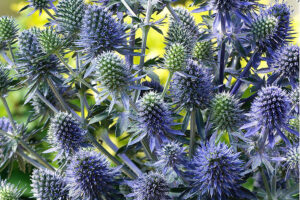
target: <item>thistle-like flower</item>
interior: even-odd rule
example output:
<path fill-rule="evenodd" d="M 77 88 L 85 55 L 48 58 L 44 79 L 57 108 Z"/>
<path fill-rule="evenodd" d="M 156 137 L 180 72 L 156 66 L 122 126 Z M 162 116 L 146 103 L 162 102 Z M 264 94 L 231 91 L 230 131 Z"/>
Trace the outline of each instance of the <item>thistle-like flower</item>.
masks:
<path fill-rule="evenodd" d="M 182 44 L 186 49 L 187 53 L 191 52 L 197 40 L 197 36 L 193 35 L 192 31 L 186 28 L 179 22 L 173 22 L 171 23 L 170 23 L 167 35 L 165 38 L 166 42 L 166 49 L 167 49 L 175 43 Z"/>
<path fill-rule="evenodd" d="M 211 61 L 213 52 L 213 45 L 211 41 L 209 40 L 207 41 L 200 41 L 195 44 L 192 54 L 194 59 L 198 61 Z"/>
<path fill-rule="evenodd" d="M 144 96 L 139 100 L 137 108 L 138 112 L 134 118 L 134 122 L 130 131 L 134 133 L 129 141 L 129 145 L 132 145 L 140 141 L 144 138 L 147 138 L 149 141 L 150 150 L 152 151 L 163 141 L 168 141 L 168 137 L 175 137 L 171 135 L 181 135 L 183 134 L 179 131 L 171 129 L 171 126 L 175 124 L 172 117 L 172 113 L 169 106 L 165 103 L 160 95 L 154 92 L 150 91 L 149 93 L 144 94 Z"/>
<path fill-rule="evenodd" d="M 190 30 L 194 38 L 195 37 L 199 37 L 200 33 L 199 28 L 196 24 L 194 17 L 191 14 L 187 9 L 183 7 L 179 7 L 174 9 L 175 12 L 177 17 L 178 17 L 180 22 L 184 29 Z M 174 17 L 172 16 L 170 20 L 170 26 L 174 26 L 174 23 L 178 23 Z"/>
<path fill-rule="evenodd" d="M 300 52 L 299 46 L 295 45 L 285 45 L 277 51 L 273 57 L 271 68 L 275 68 L 275 73 L 277 73 L 283 78 L 288 78 L 290 82 L 293 87 L 296 87 L 299 79 L 299 50 Z"/>
<path fill-rule="evenodd" d="M 82 21 L 84 14 L 86 6 L 83 0 L 60 0 L 57 6 L 56 19 L 56 20 L 58 24 L 58 28 L 60 31 L 65 32 L 69 34 L 77 34 L 80 30 L 81 24 L 82 26 Z"/>
<path fill-rule="evenodd" d="M 57 52 L 62 47 L 64 43 L 60 36 L 59 35 L 53 27 L 47 27 L 47 28 L 40 31 L 38 35 L 38 41 L 41 46 L 43 50 L 46 54 L 51 54 Z"/>
<path fill-rule="evenodd" d="M 11 17 L 3 16 L 1 17 L 0 18 L 0 42 L 1 42 L 11 43 L 16 39 L 18 30 L 15 20 Z"/>
<path fill-rule="evenodd" d="M 32 14 L 36 11 L 39 11 L 40 13 L 41 14 L 43 10 L 46 10 L 51 9 L 55 10 L 55 7 L 53 3 L 56 0 L 29 0 L 26 2 L 30 3 L 24 7 L 20 10 L 20 12 L 27 9 L 31 7 L 32 9 L 33 7 L 33 10 L 31 14 Z"/>
<path fill-rule="evenodd" d="M 95 5 L 90 5 L 86 8 L 84 16 L 82 20 L 82 25 L 80 35 L 80 39 L 77 43 L 78 47 L 81 47 L 83 52 L 87 54 L 84 58 L 89 59 L 95 58 L 98 55 L 105 51 L 109 51 L 114 50 L 118 51 L 120 53 L 124 53 L 124 49 L 127 45 L 127 41 L 126 39 L 127 35 L 125 32 L 125 26 L 115 19 L 112 14 L 107 11 L 103 8 L 99 6 Z"/>
<path fill-rule="evenodd" d="M 196 154 L 193 159 L 191 164 L 191 168 L 189 172 L 191 176 L 192 186 L 193 188 L 191 192 L 197 194 L 215 199 L 226 199 L 229 197 L 236 197 L 236 193 L 238 190 L 242 181 L 242 175 L 241 175 L 244 170 L 243 166 L 243 162 L 239 158 L 239 153 L 234 153 L 233 149 L 225 144 L 221 143 L 215 144 L 214 137 L 212 137 L 208 144 L 201 147 L 197 149 Z"/>
<path fill-rule="evenodd" d="M 287 168 L 287 177 L 290 171 L 294 171 L 296 174 L 298 178 L 299 176 L 299 168 L 300 152 L 300 148 L 299 144 L 297 144 L 291 147 L 288 147 L 286 150 L 285 161 L 285 165 Z"/>
<path fill-rule="evenodd" d="M 127 181 L 128 186 L 132 189 L 132 193 L 128 194 L 127 197 L 132 198 L 135 200 L 164 200 L 171 199 L 168 195 L 169 191 L 169 187 L 167 182 L 164 177 L 164 176 L 157 172 L 149 172 L 151 173 L 141 175 L 137 180 L 129 181 Z"/>
<path fill-rule="evenodd" d="M 230 132 L 238 130 L 238 128 L 242 125 L 244 116 L 243 116 L 240 103 L 239 102 L 236 98 L 228 93 L 220 93 L 215 96 L 211 102 L 211 118 L 214 125 L 218 130 L 225 130 Z"/>
<path fill-rule="evenodd" d="M 173 43 L 166 51 L 166 53 L 164 57 L 165 61 L 165 67 L 172 73 L 176 72 L 177 71 L 181 71 L 185 68 L 187 59 L 187 54 L 186 50 L 184 46 L 178 43 Z"/>
<path fill-rule="evenodd" d="M 119 199 L 114 197 L 118 195 L 118 191 L 116 189 L 119 184 L 119 180 L 117 178 L 119 174 L 116 169 L 110 168 L 107 160 L 101 153 L 92 152 L 78 151 L 72 158 L 71 162 L 66 171 L 66 175 L 68 186 L 70 190 L 70 197 L 75 199 L 98 200 L 109 199 L 107 200 Z"/>
<path fill-rule="evenodd" d="M 0 95 L 4 95 L 9 91 L 11 90 L 15 83 L 15 81 L 11 78 L 10 78 L 9 74 L 9 70 L 7 69 L 0 63 Z"/>
<path fill-rule="evenodd" d="M 250 118 L 250 122 L 241 127 L 241 129 L 248 128 L 246 136 L 250 136 L 254 134 L 259 131 L 262 135 L 267 134 L 269 140 L 269 144 L 273 147 L 275 143 L 274 136 L 275 131 L 280 135 L 285 142 L 289 144 L 289 141 L 286 136 L 282 133 L 281 129 L 285 129 L 291 133 L 299 136 L 299 133 L 288 126 L 289 114 L 291 107 L 291 103 L 289 98 L 285 91 L 280 88 L 276 86 L 268 86 L 263 88 L 259 91 L 257 96 L 252 104 L 251 108 L 251 112 L 249 114 Z"/>
<path fill-rule="evenodd" d="M 19 37 L 19 58 L 18 62 L 19 76 L 26 77 L 29 82 L 37 83 L 48 78 L 57 79 L 60 72 L 63 72 L 63 68 L 59 64 L 58 59 L 53 55 L 48 56 L 44 53 L 40 44 L 38 41 L 36 33 L 37 35 L 41 31 L 34 29 L 26 30 L 21 33 Z"/>
<path fill-rule="evenodd" d="M 182 174 L 180 170 L 186 165 L 187 161 L 187 155 L 185 151 L 187 149 L 184 147 L 179 143 L 175 141 L 170 141 L 172 142 L 165 143 L 162 147 L 162 148 L 156 150 L 156 154 L 158 158 L 158 161 L 153 164 L 153 166 L 160 170 L 166 177 L 171 182 L 173 182 L 179 178 Z"/>
<path fill-rule="evenodd" d="M 121 97 L 122 102 L 127 110 L 129 109 L 129 98 L 126 93 L 126 90 L 137 88 L 134 86 L 134 82 L 142 77 L 133 77 L 137 74 L 131 74 L 129 68 L 126 64 L 124 60 L 122 59 L 116 54 L 112 52 L 106 52 L 98 56 L 94 61 L 94 65 L 97 70 L 97 79 L 101 84 L 102 91 L 100 93 L 100 100 L 97 102 L 100 103 L 111 95 L 112 99 L 111 105 L 109 109 L 110 112 L 116 102 L 117 98 Z"/>
<path fill-rule="evenodd" d="M 31 178 L 32 184 L 31 184 L 33 196 L 35 198 L 38 200 L 69 200 L 67 186 L 65 178 L 56 173 L 49 171 L 50 170 L 35 169 L 32 174 Z"/>
<path fill-rule="evenodd" d="M 207 69 L 202 64 L 192 60 L 189 60 L 187 64 L 186 69 L 183 71 L 186 75 L 179 74 L 175 73 L 172 81 L 170 85 L 170 91 L 174 100 L 174 104 L 175 102 L 179 108 L 186 107 L 184 108 L 190 109 L 194 107 L 204 109 L 208 107 L 212 97 L 213 87 L 212 83 L 213 79 L 212 75 L 210 75 Z"/>
<path fill-rule="evenodd" d="M 5 180 L 1 180 L 0 178 L 0 199 L 3 200 L 19 200 L 22 195 L 24 191 L 20 189 L 14 185 L 9 183 Z"/>
<path fill-rule="evenodd" d="M 78 151 L 85 141 L 85 137 L 86 132 L 82 129 L 80 124 L 77 120 L 72 117 L 72 115 L 64 112 L 59 112 L 52 118 L 48 134 L 48 139 L 50 143 L 54 148 L 46 152 L 53 151 L 59 151 L 58 157 L 60 154 L 65 153 L 65 156 L 71 155 Z"/>

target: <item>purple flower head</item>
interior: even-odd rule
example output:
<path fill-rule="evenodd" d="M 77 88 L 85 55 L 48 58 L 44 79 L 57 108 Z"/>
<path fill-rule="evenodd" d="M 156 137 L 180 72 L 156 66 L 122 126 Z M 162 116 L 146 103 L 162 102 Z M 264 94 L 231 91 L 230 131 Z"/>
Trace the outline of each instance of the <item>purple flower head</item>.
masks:
<path fill-rule="evenodd" d="M 77 120 L 72 117 L 72 115 L 64 112 L 59 112 L 52 118 L 48 134 L 48 139 L 53 148 L 47 151 L 48 152 L 53 151 L 57 151 L 59 152 L 57 156 L 57 158 L 64 153 L 67 157 L 70 153 L 71 155 L 78 151 L 85 141 L 85 137 L 84 137 L 86 132 L 82 129 L 80 124 Z"/>
<path fill-rule="evenodd" d="M 191 163 L 191 168 L 189 172 L 191 176 L 192 186 L 193 188 L 191 192 L 197 194 L 201 196 L 205 196 L 218 199 L 226 199 L 235 196 L 242 182 L 242 175 L 241 175 L 244 171 L 243 162 L 239 158 L 239 153 L 235 153 L 232 148 L 223 143 L 215 144 L 214 139 L 211 139 L 209 143 L 198 148 L 194 157 Z"/>
<path fill-rule="evenodd" d="M 178 108 L 186 107 L 184 108 L 190 109 L 194 107 L 204 109 L 208 107 L 211 99 L 212 99 L 213 85 L 212 86 L 213 77 L 208 71 L 202 64 L 192 60 L 189 60 L 185 69 L 183 70 L 184 74 L 180 73 L 175 73 L 172 81 L 170 85 L 170 91 L 173 99 L 175 104 L 176 102 Z"/>
<path fill-rule="evenodd" d="M 129 145 L 132 145 L 140 141 L 144 138 L 147 138 L 149 141 L 151 151 L 153 151 L 156 147 L 160 147 L 161 142 L 168 141 L 168 137 L 174 137 L 174 135 L 181 135 L 183 134 L 179 131 L 171 129 L 171 126 L 175 124 L 172 117 L 172 113 L 168 104 L 163 101 L 160 94 L 151 91 L 148 93 L 144 94 L 144 96 L 139 100 L 138 105 L 138 112 L 134 118 L 134 122 L 130 131 L 130 132 L 134 132 L 133 133 L 130 140 Z"/>
<path fill-rule="evenodd" d="M 250 136 L 258 132 L 259 132 L 263 135 L 267 134 L 269 142 L 269 144 L 273 147 L 275 143 L 274 137 L 274 133 L 279 134 L 286 143 L 289 144 L 289 141 L 285 135 L 283 134 L 282 129 L 285 129 L 290 132 L 294 134 L 299 135 L 299 133 L 290 128 L 287 124 L 290 117 L 289 114 L 291 108 L 291 104 L 290 100 L 285 92 L 280 88 L 276 86 L 268 86 L 263 88 L 259 91 L 257 96 L 252 104 L 251 108 L 251 112 L 249 114 L 250 118 L 250 122 L 241 127 L 241 129 L 245 128 L 249 129 L 248 130 L 245 137 Z"/>
<path fill-rule="evenodd" d="M 56 173 L 49 171 L 50 170 L 35 169 L 32 174 L 31 178 L 32 184 L 31 184 L 33 196 L 35 198 L 38 200 L 43 200 L 47 199 L 52 200 L 67 200 L 69 199 L 68 195 L 68 191 L 66 187 L 66 183 L 65 178 Z"/>
<path fill-rule="evenodd" d="M 171 199 L 168 195 L 169 191 L 169 187 L 166 180 L 165 180 L 164 176 L 157 172 L 149 172 L 151 173 L 141 175 L 138 179 L 130 181 L 127 182 L 128 186 L 132 189 L 132 193 L 131 193 L 126 196 L 135 200 L 166 200 Z"/>
<path fill-rule="evenodd" d="M 95 152 L 79 151 L 73 156 L 69 165 L 66 171 L 66 175 L 68 186 L 70 192 L 69 194 L 72 199 L 99 200 L 105 199 L 110 200 L 119 199 L 114 197 L 118 194 L 116 187 L 120 184 L 117 178 L 119 175 L 118 169 L 111 168 L 107 160 L 102 154 Z"/>
<path fill-rule="evenodd" d="M 271 63 L 271 67 L 275 69 L 275 73 L 279 73 L 280 77 L 289 79 L 290 82 L 293 87 L 296 87 L 299 79 L 299 50 L 300 52 L 299 46 L 295 45 L 285 45 L 277 51 L 276 51 L 274 55 Z"/>
<path fill-rule="evenodd" d="M 51 9 L 56 10 L 54 4 L 52 3 L 56 0 L 29 0 L 26 2 L 30 3 L 24 7 L 20 10 L 20 12 L 27 9 L 28 8 L 33 8 L 33 11 L 31 13 L 32 15 L 35 11 L 39 11 L 40 13 L 41 14 L 43 10 L 46 10 Z"/>
<path fill-rule="evenodd" d="M 95 5 L 89 5 L 86 9 L 82 20 L 82 24 L 79 41 L 77 43 L 78 47 L 82 48 L 82 52 L 86 53 L 85 59 L 89 60 L 95 57 L 105 51 L 110 51 L 115 50 L 121 53 L 124 53 L 124 49 L 127 44 L 127 35 L 125 32 L 125 26 L 118 21 L 106 10 L 103 7 Z"/>

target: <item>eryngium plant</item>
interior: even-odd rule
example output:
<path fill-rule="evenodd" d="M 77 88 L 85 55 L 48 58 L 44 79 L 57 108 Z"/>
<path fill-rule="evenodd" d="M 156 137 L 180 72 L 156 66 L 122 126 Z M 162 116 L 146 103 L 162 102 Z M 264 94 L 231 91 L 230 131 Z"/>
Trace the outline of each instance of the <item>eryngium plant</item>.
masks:
<path fill-rule="evenodd" d="M 211 104 L 211 118 L 214 125 L 218 130 L 225 130 L 230 132 L 233 131 L 237 131 L 239 128 L 243 123 L 244 117 L 242 113 L 241 106 L 238 100 L 233 96 L 228 93 L 219 93 L 212 99 Z"/>
<path fill-rule="evenodd" d="M 31 178 L 32 184 L 31 184 L 33 196 L 35 198 L 38 200 L 44 200 L 48 199 L 50 200 L 54 199 L 61 200 L 67 200 L 69 199 L 68 195 L 68 191 L 66 187 L 66 183 L 65 178 L 58 174 L 47 170 L 39 169 L 35 169 L 32 174 Z"/>
<path fill-rule="evenodd" d="M 178 108 L 187 108 L 185 109 L 197 108 L 204 109 L 208 107 L 211 99 L 212 99 L 213 87 L 212 83 L 213 77 L 205 67 L 203 64 L 192 60 L 189 60 L 185 69 L 183 70 L 184 74 L 175 73 L 172 81 L 170 87 L 170 89 L 174 103 L 176 103 Z"/>
<path fill-rule="evenodd" d="M 66 176 L 69 190 L 70 190 L 69 194 L 71 198 L 77 199 L 96 200 L 106 200 L 104 199 L 112 200 L 118 197 L 118 193 L 117 186 L 120 184 L 118 180 L 119 173 L 117 168 L 111 168 L 106 158 L 102 154 L 94 152 L 82 151 L 78 151 L 72 158 L 71 162 L 68 167 L 66 172 Z"/>
<path fill-rule="evenodd" d="M 164 176 L 157 172 L 150 172 L 150 173 L 140 176 L 137 180 L 129 181 L 127 182 L 128 186 L 132 189 L 132 193 L 131 193 L 126 196 L 130 199 L 139 200 L 164 200 L 171 199 L 168 195 L 169 188 L 168 184 L 165 179 Z"/>
<path fill-rule="evenodd" d="M 237 194 L 239 189 L 242 182 L 243 162 L 239 158 L 240 153 L 235 153 L 232 148 L 228 147 L 226 144 L 222 143 L 215 144 L 215 140 L 211 140 L 209 143 L 198 148 L 195 156 L 190 165 L 191 169 L 188 170 L 191 176 L 192 187 L 191 194 L 196 195 L 203 196 L 207 198 L 225 199 L 231 197 L 237 198 Z"/>
<path fill-rule="evenodd" d="M 85 58 L 88 59 L 94 58 L 98 55 L 105 51 L 117 50 L 124 53 L 124 48 L 127 44 L 126 40 L 127 36 L 125 32 L 125 26 L 120 22 L 112 16 L 112 14 L 103 7 L 95 5 L 89 5 L 86 9 L 82 21 L 82 25 L 80 35 L 80 39 L 77 43 L 78 47 L 82 48 L 82 52 L 86 54 Z"/>
<path fill-rule="evenodd" d="M 8 17 L 5 16 L 1 17 L 0 18 L 0 41 L 3 42 L 11 43 L 16 39 L 17 35 L 17 33 L 18 29 L 15 21 L 12 17 Z"/>
<path fill-rule="evenodd" d="M 187 55 L 185 47 L 182 45 L 177 43 L 173 43 L 166 51 L 165 56 L 165 67 L 172 73 L 176 71 L 182 71 L 186 65 Z"/>
<path fill-rule="evenodd" d="M 10 183 L 7 182 L 7 180 L 0 180 L 0 199 L 3 200 L 20 200 L 20 198 L 24 191 L 20 189 L 14 185 Z"/>

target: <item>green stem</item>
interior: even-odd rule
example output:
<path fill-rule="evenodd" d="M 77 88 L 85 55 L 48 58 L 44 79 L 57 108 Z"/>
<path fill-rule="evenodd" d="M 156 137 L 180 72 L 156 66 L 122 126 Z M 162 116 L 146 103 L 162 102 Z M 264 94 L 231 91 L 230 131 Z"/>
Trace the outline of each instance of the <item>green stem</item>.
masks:
<path fill-rule="evenodd" d="M 125 0 L 121 0 L 122 3 L 130 13 L 132 16 L 137 17 L 137 16 L 127 3 Z"/>
<path fill-rule="evenodd" d="M 47 82 L 51 89 L 54 94 L 62 106 L 64 110 L 68 111 L 70 114 L 70 110 L 68 106 L 65 102 L 63 98 L 61 96 L 53 83 L 51 79 L 47 78 Z"/>
<path fill-rule="evenodd" d="M 196 112 L 194 108 L 191 113 L 190 128 L 190 139 L 189 152 L 189 156 L 191 159 L 194 153 L 195 138 L 196 130 Z"/>
<path fill-rule="evenodd" d="M 268 183 L 267 178 L 264 172 L 262 167 L 260 167 L 260 170 L 264 185 L 267 193 L 268 199 L 268 200 L 272 200 L 272 197 L 270 187 Z"/>
<path fill-rule="evenodd" d="M 166 92 L 167 92 L 172 78 L 173 74 L 173 72 L 169 72 L 169 74 L 167 80 L 165 84 L 164 89 L 161 95 L 162 99 L 163 99 L 166 94 Z"/>
<path fill-rule="evenodd" d="M 85 106 L 84 101 L 84 91 L 81 91 L 80 89 L 79 93 L 80 103 L 81 111 L 81 115 L 82 123 L 85 123 L 85 108 L 84 104 Z"/>
<path fill-rule="evenodd" d="M 18 142 L 19 144 L 33 156 L 37 159 L 38 163 L 39 162 L 47 168 L 52 171 L 56 171 L 48 162 L 43 159 L 45 158 L 43 158 L 33 150 L 32 150 L 30 146 L 25 143 L 26 142 L 21 139 L 19 139 Z"/>
<path fill-rule="evenodd" d="M 2 96 L 1 95 L 1 99 L 5 108 L 6 111 L 11 124 L 14 131 L 16 134 L 17 129 L 15 123 L 15 121 L 14 121 L 8 105 L 6 99 Z"/>
<path fill-rule="evenodd" d="M 91 142 L 98 150 L 109 158 L 112 162 L 118 166 L 122 165 L 122 163 L 112 155 L 100 144 L 98 142 L 94 136 L 88 132 L 88 136 Z M 128 167 L 123 166 L 121 169 L 125 174 L 131 178 L 136 178 L 136 175 L 127 168 Z"/>
<path fill-rule="evenodd" d="M 58 53 L 56 53 L 56 55 L 59 59 L 69 71 L 73 77 L 74 78 L 78 79 L 81 83 L 87 87 L 92 90 L 97 94 L 99 94 L 99 91 L 93 87 L 83 79 L 75 73 L 71 66 L 70 66 L 65 62 L 63 57 L 60 57 L 62 56 Z"/>
<path fill-rule="evenodd" d="M 144 149 L 146 156 L 150 159 L 154 161 L 158 160 L 157 159 L 156 156 L 152 153 L 146 139 L 145 138 L 141 140 L 142 145 Z"/>
<path fill-rule="evenodd" d="M 36 94 L 43 102 L 44 103 L 55 113 L 59 112 L 58 109 L 55 108 L 45 97 L 41 94 L 39 90 L 38 91 L 37 89 Z"/>
<path fill-rule="evenodd" d="M 167 8 L 171 14 L 175 19 L 177 22 L 180 22 L 180 20 L 178 16 L 174 10 L 171 5 L 171 3 L 167 3 L 166 8 L 167 6 Z"/>
<path fill-rule="evenodd" d="M 12 58 L 12 60 L 15 66 L 16 61 L 15 63 L 15 61 L 14 52 L 13 54 L 12 48 L 10 43 L 8 43 L 8 47 Z"/>
<path fill-rule="evenodd" d="M 16 152 L 16 154 L 20 156 L 24 159 L 29 163 L 36 167 L 36 168 L 43 169 L 46 167 L 44 166 L 28 156 L 21 150 L 18 148 Z"/>

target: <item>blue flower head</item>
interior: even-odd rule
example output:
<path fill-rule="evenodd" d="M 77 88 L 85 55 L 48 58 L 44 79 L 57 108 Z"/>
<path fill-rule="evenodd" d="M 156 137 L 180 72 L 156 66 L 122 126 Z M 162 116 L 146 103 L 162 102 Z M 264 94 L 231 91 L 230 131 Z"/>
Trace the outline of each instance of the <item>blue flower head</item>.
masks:
<path fill-rule="evenodd" d="M 213 77 L 203 65 L 204 64 L 191 60 L 189 60 L 185 69 L 183 70 L 184 74 L 179 73 L 175 73 L 172 81 L 170 85 L 170 90 L 172 97 L 177 105 L 177 107 L 190 109 L 195 107 L 196 108 L 204 109 L 208 107 L 211 99 L 212 99 L 213 87 Z"/>
<path fill-rule="evenodd" d="M 43 10 L 46 10 L 51 9 L 55 10 L 55 7 L 53 3 L 56 0 L 29 0 L 26 2 L 30 3 L 24 7 L 20 10 L 20 12 L 27 9 L 28 8 L 33 8 L 33 11 L 31 13 L 32 15 L 35 11 L 39 11 L 40 13 L 41 14 Z"/>
<path fill-rule="evenodd" d="M 139 200 L 166 200 L 171 199 L 168 195 L 169 191 L 169 187 L 166 180 L 165 180 L 164 176 L 157 172 L 149 172 L 151 173 L 141 175 L 137 180 L 127 181 L 128 186 L 132 189 L 132 193 L 131 193 L 126 196 L 130 199 Z"/>
<path fill-rule="evenodd" d="M 59 151 L 57 159 L 63 152 L 67 157 L 70 153 L 71 155 L 78 151 L 85 141 L 85 137 L 86 131 L 82 129 L 80 124 L 77 120 L 73 118 L 71 114 L 64 112 L 58 112 L 51 120 L 50 126 L 48 134 L 48 139 L 53 148 L 46 152 L 53 151 Z"/>
<path fill-rule="evenodd" d="M 38 200 L 52 199 L 61 200 L 67 200 L 69 199 L 68 195 L 68 191 L 66 187 L 66 183 L 65 178 L 56 173 L 52 172 L 48 170 L 39 169 L 35 169 L 32 174 L 31 177 L 32 184 L 31 184 L 33 196 L 35 198 Z"/>
<path fill-rule="evenodd" d="M 280 88 L 276 86 L 268 86 L 263 88 L 259 91 L 257 96 L 252 104 L 251 108 L 251 112 L 249 114 L 250 120 L 251 121 L 240 128 L 247 128 L 248 130 L 245 136 L 250 136 L 256 133 L 256 132 L 260 132 L 262 135 L 267 134 L 269 142 L 269 144 L 273 147 L 275 143 L 274 137 L 274 133 L 279 134 L 286 143 L 289 144 L 289 141 L 285 135 L 283 134 L 282 129 L 285 129 L 293 134 L 299 135 L 299 133 L 288 126 L 288 121 L 290 117 L 289 114 L 291 107 L 291 103 L 289 98 L 285 91 Z"/>
<path fill-rule="evenodd" d="M 135 117 L 135 121 L 131 128 L 130 132 L 134 132 L 128 145 L 132 145 L 140 141 L 144 138 L 147 138 L 149 141 L 149 145 L 152 152 L 155 147 L 159 147 L 162 140 L 163 141 L 168 141 L 168 137 L 173 137 L 175 133 L 175 135 L 181 135 L 183 134 L 179 131 L 171 129 L 171 126 L 175 124 L 172 117 L 172 113 L 169 106 L 164 102 L 160 94 L 151 91 L 148 93 L 144 94 L 144 96 L 139 100 L 138 105 L 138 112 Z"/>
<path fill-rule="evenodd" d="M 94 58 L 98 55 L 105 51 L 110 51 L 115 50 L 121 53 L 124 53 L 124 49 L 127 44 L 127 35 L 125 32 L 125 26 L 118 21 L 106 10 L 103 7 L 95 5 L 89 5 L 86 9 L 82 20 L 82 24 L 79 41 L 77 43 L 78 47 L 82 48 L 82 51 L 86 54 L 85 58 L 89 60 L 90 59 Z"/>
<path fill-rule="evenodd" d="M 295 45 L 285 45 L 275 52 L 271 64 L 271 68 L 275 69 L 275 73 L 277 73 L 283 78 L 287 78 L 290 82 L 293 87 L 296 87 L 299 79 L 299 50 L 300 52 L 299 46 Z"/>
<path fill-rule="evenodd" d="M 102 154 L 95 152 L 79 151 L 73 156 L 71 161 L 66 171 L 66 176 L 69 190 L 70 190 L 69 194 L 72 199 L 99 200 L 105 199 L 110 200 L 118 199 L 118 192 L 116 188 L 120 184 L 118 178 L 119 174 L 118 169 L 111 168 L 107 160 Z"/>
<path fill-rule="evenodd" d="M 217 199 L 226 199 L 229 197 L 234 197 L 238 191 L 239 187 L 242 182 L 242 175 L 241 175 L 244 171 L 243 162 L 239 158 L 239 153 L 235 153 L 232 148 L 223 143 L 215 144 L 214 139 L 211 139 L 209 143 L 198 148 L 194 157 L 191 163 L 191 169 L 188 170 L 191 176 L 192 188 L 191 193 L 196 194 L 210 198 Z"/>
<path fill-rule="evenodd" d="M 287 168 L 287 172 L 286 176 L 287 178 L 290 172 L 295 172 L 296 177 L 299 177 L 299 167 L 300 161 L 299 163 L 300 157 L 300 148 L 299 144 L 296 144 L 296 145 L 289 147 L 285 150 L 286 152 L 284 153 L 286 153 L 284 157 L 285 157 L 285 164 L 284 164 Z"/>

